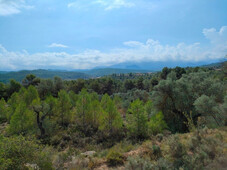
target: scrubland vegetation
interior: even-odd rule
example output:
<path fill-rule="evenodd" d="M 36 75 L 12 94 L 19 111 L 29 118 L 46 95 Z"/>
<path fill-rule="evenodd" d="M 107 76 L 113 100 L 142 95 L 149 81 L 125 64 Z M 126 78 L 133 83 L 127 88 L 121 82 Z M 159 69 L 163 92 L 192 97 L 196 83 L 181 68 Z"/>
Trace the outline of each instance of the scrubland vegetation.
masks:
<path fill-rule="evenodd" d="M 225 169 L 227 165 L 227 78 L 226 62 L 219 68 L 183 68 L 177 67 L 173 69 L 165 68 L 160 72 L 139 74 L 134 73 L 126 74 L 116 74 L 94 79 L 63 80 L 58 77 L 51 79 L 41 79 L 33 75 L 27 75 L 22 82 L 12 80 L 7 84 L 0 83 L 0 133 L 0 169 L 96 169 L 126 169 L 130 170 L 143 169 L 153 169 L 157 170 L 172 169 Z"/>

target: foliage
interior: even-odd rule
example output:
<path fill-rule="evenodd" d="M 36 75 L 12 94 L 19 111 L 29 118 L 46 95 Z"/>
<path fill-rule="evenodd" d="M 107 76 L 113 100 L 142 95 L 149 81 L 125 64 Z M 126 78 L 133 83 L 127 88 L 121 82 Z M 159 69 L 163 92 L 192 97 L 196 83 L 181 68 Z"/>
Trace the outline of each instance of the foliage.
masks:
<path fill-rule="evenodd" d="M 159 133 L 162 133 L 163 130 L 167 128 L 167 125 L 165 121 L 164 120 L 164 114 L 163 116 L 162 112 L 160 112 L 154 115 L 150 118 L 149 125 L 148 124 L 150 132 L 150 133 L 155 135 Z"/>
<path fill-rule="evenodd" d="M 105 132 L 106 130 L 109 134 L 110 135 L 115 133 L 122 128 L 123 123 L 122 118 L 115 105 L 114 104 L 113 100 L 106 94 L 102 97 L 101 103 L 103 110 L 103 114 L 101 115 L 100 122 L 101 120 L 100 126 L 100 130 Z"/>
<path fill-rule="evenodd" d="M 10 125 L 8 131 L 12 134 L 23 134 L 23 135 L 28 133 L 34 130 L 34 122 L 35 118 L 33 113 L 27 107 L 25 103 L 21 102 L 17 107 L 14 114 L 12 116 L 10 121 Z"/>
<path fill-rule="evenodd" d="M 138 139 L 143 139 L 147 137 L 148 133 L 148 117 L 144 109 L 144 107 L 142 101 L 138 100 L 132 102 L 128 111 L 127 118 L 127 127 L 129 131 L 129 136 Z"/>
<path fill-rule="evenodd" d="M 154 89 L 152 95 L 153 103 L 155 108 L 162 111 L 164 115 L 165 120 L 168 126 L 172 132 L 184 132 L 188 130 L 188 128 L 185 123 L 187 120 L 183 113 L 188 113 L 192 112 L 192 118 L 196 125 L 198 117 L 202 114 L 205 116 L 210 117 L 212 113 L 214 119 L 215 118 L 218 117 L 219 111 L 220 109 L 218 103 L 222 103 L 224 96 L 225 85 L 219 80 L 212 77 L 214 76 L 209 72 L 200 72 L 194 73 L 184 74 L 181 78 L 177 80 L 174 74 L 169 74 L 166 80 L 161 80 L 158 85 Z M 206 107 L 206 111 L 202 112 L 203 108 L 199 109 L 199 105 L 204 108 L 206 105 L 205 99 L 207 102 L 209 97 L 210 107 Z M 200 104 L 196 104 L 200 100 Z M 204 95 L 208 97 L 205 98 Z M 201 105 L 203 103 L 205 105 Z M 198 98 L 203 97 L 200 99 Z"/>
<path fill-rule="evenodd" d="M 6 103 L 4 99 L 2 98 L 0 101 L 0 123 L 6 122 L 7 120 L 8 109 Z"/>
<path fill-rule="evenodd" d="M 59 125 L 63 127 L 68 126 L 68 125 L 71 121 L 72 117 L 71 106 L 71 104 L 69 96 L 66 91 L 62 90 L 58 93 L 57 109 L 57 113 L 58 117 L 57 122 L 58 120 Z"/>
<path fill-rule="evenodd" d="M 138 169 L 147 170 L 154 169 L 154 165 L 148 160 L 143 158 L 135 157 L 130 157 L 129 156 L 128 161 L 125 168 L 127 170 L 134 170 Z"/>
<path fill-rule="evenodd" d="M 27 139 L 21 136 L 7 138 L 2 136 L 0 136 L 0 169 L 7 170 L 13 169 L 16 170 L 26 169 L 26 164 L 37 164 L 39 168 L 44 169 L 52 169 L 51 157 L 51 153 L 49 149 L 42 146 L 38 144 L 35 140 Z"/>
<path fill-rule="evenodd" d="M 107 162 L 109 166 L 114 166 L 123 164 L 124 160 L 123 155 L 120 153 L 114 150 L 110 150 L 108 153 L 107 158 Z"/>

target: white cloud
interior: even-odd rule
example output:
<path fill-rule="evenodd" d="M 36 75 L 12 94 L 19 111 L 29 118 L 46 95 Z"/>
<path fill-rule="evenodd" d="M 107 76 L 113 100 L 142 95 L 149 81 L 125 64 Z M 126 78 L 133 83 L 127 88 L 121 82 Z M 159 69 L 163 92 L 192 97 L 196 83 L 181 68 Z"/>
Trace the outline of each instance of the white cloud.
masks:
<path fill-rule="evenodd" d="M 78 0 L 68 4 L 68 8 L 74 7 L 80 9 L 85 9 L 92 6 L 93 5 L 98 5 L 102 7 L 106 10 L 111 10 L 121 8 L 129 8 L 135 6 L 135 4 L 131 2 L 129 2 L 125 0 L 99 0 L 89 1 L 85 0 L 85 1 Z"/>
<path fill-rule="evenodd" d="M 108 52 L 102 52 L 98 50 L 86 50 L 83 52 L 74 54 L 70 54 L 66 52 L 50 52 L 29 54 L 27 51 L 17 52 L 13 52 L 9 51 L 0 45 L 0 70 L 8 70 L 48 68 L 82 69 L 93 68 L 99 66 L 109 66 L 125 62 L 139 62 L 162 61 L 184 61 L 189 62 L 206 61 L 218 59 L 222 59 L 227 53 L 227 39 L 226 35 L 227 27 L 225 26 L 218 31 L 214 29 L 204 29 L 203 32 L 204 36 L 210 41 L 210 45 L 205 47 L 199 43 L 195 43 L 191 44 L 180 43 L 176 45 L 166 45 L 162 44 L 158 41 L 152 39 L 148 39 L 145 43 L 136 41 L 132 41 L 124 42 L 125 47 L 113 49 Z"/>
<path fill-rule="evenodd" d="M 55 43 L 50 44 L 48 47 L 51 48 L 56 48 L 54 47 L 61 48 L 68 48 L 68 46 L 61 44 Z"/>
<path fill-rule="evenodd" d="M 97 0 L 93 3 L 96 3 L 102 5 L 105 9 L 106 10 L 110 10 L 119 8 L 123 7 L 128 8 L 133 7 L 135 4 L 131 2 L 129 2 L 125 0 Z"/>
<path fill-rule="evenodd" d="M 20 13 L 22 9 L 30 9 L 34 7 L 26 4 L 25 0 L 0 0 L 0 16 L 6 16 Z"/>

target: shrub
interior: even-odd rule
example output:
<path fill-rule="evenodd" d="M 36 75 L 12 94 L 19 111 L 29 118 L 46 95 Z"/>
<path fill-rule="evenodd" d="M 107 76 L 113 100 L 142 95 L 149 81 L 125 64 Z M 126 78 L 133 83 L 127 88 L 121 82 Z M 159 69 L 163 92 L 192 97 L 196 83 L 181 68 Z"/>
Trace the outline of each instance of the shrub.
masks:
<path fill-rule="evenodd" d="M 162 155 L 160 147 L 157 145 L 151 145 L 147 144 L 146 143 L 145 148 L 147 152 L 148 157 L 149 156 L 151 160 L 158 160 Z"/>
<path fill-rule="evenodd" d="M 0 169 L 13 169 L 15 170 L 26 169 L 26 164 L 35 164 L 41 169 L 52 169 L 51 153 L 49 149 L 37 144 L 35 140 L 27 139 L 21 136 L 7 138 L 2 136 L 0 136 Z"/>
<path fill-rule="evenodd" d="M 130 157 L 127 159 L 128 161 L 125 168 L 127 170 L 138 170 L 136 169 L 147 170 L 154 169 L 154 165 L 148 160 L 143 158 L 135 157 Z"/>
<path fill-rule="evenodd" d="M 156 167 L 155 165 L 156 168 L 154 169 L 163 170 L 169 170 L 174 169 L 174 168 L 171 162 L 164 158 L 160 158 L 157 162 Z"/>
<path fill-rule="evenodd" d="M 174 167 L 179 168 L 183 166 L 184 164 L 184 157 L 186 153 L 184 145 L 180 142 L 179 137 L 178 135 L 175 135 L 171 137 L 169 141 L 170 153 L 171 158 L 173 159 L 173 163 Z"/>
<path fill-rule="evenodd" d="M 113 166 L 120 165 L 124 163 L 124 158 L 122 154 L 116 151 L 111 149 L 108 154 L 107 157 L 107 164 L 108 162 L 109 166 Z"/>
<path fill-rule="evenodd" d="M 188 158 L 192 167 L 200 168 L 205 166 L 212 162 L 212 161 L 218 157 L 220 153 L 219 148 L 221 146 L 220 141 L 217 140 L 212 137 L 209 137 L 206 129 L 200 129 L 202 130 L 198 130 L 193 133 L 193 136 L 189 142 L 189 148 L 193 153 L 193 155 L 188 155 Z"/>
<path fill-rule="evenodd" d="M 164 120 L 164 116 L 162 112 L 160 112 L 156 114 L 151 117 L 149 123 L 149 127 L 150 133 L 155 135 L 159 133 L 162 133 L 163 130 L 167 128 L 167 125 L 165 121 Z"/>

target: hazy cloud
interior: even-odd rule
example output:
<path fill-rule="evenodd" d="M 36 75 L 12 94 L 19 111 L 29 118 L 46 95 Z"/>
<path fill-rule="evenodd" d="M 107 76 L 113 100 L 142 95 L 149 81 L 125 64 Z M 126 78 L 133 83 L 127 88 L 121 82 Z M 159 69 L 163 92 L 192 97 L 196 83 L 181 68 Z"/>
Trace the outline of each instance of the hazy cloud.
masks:
<path fill-rule="evenodd" d="M 94 3 L 102 5 L 105 9 L 106 10 L 110 10 L 119 8 L 123 7 L 128 8 L 133 7 L 135 4 L 131 2 L 129 2 L 125 0 L 96 0 Z"/>
<path fill-rule="evenodd" d="M 68 46 L 61 44 L 55 43 L 50 44 L 48 47 L 51 48 L 56 48 L 54 47 L 61 48 L 68 48 Z"/>
<path fill-rule="evenodd" d="M 145 42 L 132 41 L 124 42 L 125 47 L 113 49 L 108 52 L 102 52 L 98 50 L 87 50 L 81 53 L 74 54 L 70 54 L 66 52 L 50 52 L 29 54 L 27 51 L 17 52 L 13 52 L 9 51 L 0 45 L 0 64 L 1 62 L 0 70 L 30 69 L 47 68 L 54 68 L 77 69 L 84 69 L 93 68 L 99 66 L 109 66 L 120 63 L 127 62 L 138 62 L 161 61 L 184 61 L 188 62 L 207 61 L 215 59 L 220 59 L 224 57 L 227 53 L 227 38 L 226 34 L 227 30 L 225 25 L 218 31 L 214 29 L 204 29 L 203 32 L 204 36 L 210 41 L 209 45 L 205 47 L 199 43 L 195 43 L 191 44 L 180 43 L 176 45 L 165 45 L 159 42 L 152 39 L 149 39 Z"/>
<path fill-rule="evenodd" d="M 16 14 L 20 13 L 22 9 L 29 9 L 33 8 L 33 6 L 27 5 L 25 1 L 26 0 L 0 0 L 0 16 L 4 16 Z"/>
<path fill-rule="evenodd" d="M 68 4 L 68 8 L 73 7 L 75 7 L 79 9 L 84 9 L 94 5 L 98 5 L 102 7 L 106 10 L 111 10 L 121 8 L 129 8 L 134 6 L 136 5 L 132 2 L 130 2 L 126 0 L 99 0 L 89 1 L 85 0 L 85 1 L 78 0 Z"/>

